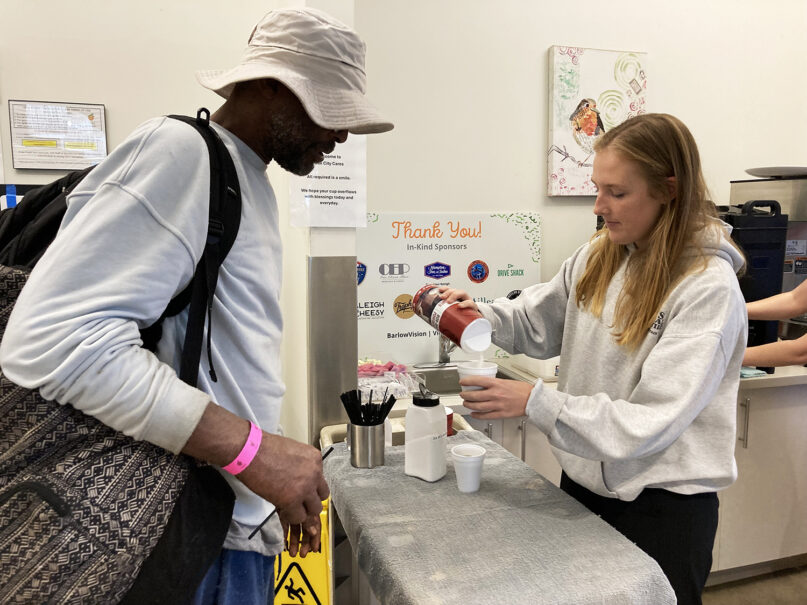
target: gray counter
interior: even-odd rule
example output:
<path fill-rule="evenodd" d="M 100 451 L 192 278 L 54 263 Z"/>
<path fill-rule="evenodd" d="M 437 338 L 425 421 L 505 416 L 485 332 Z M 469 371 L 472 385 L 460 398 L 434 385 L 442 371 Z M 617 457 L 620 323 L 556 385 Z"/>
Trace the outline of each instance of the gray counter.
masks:
<path fill-rule="evenodd" d="M 385 466 L 372 469 L 353 469 L 344 443 L 337 444 L 324 464 L 334 506 L 353 549 L 376 597 L 385 605 L 552 604 L 556 605 L 615 604 L 674 605 L 673 591 L 657 564 L 628 540 L 506 450 L 477 431 L 461 431 L 449 439 L 449 447 L 461 442 L 480 442 L 487 450 L 480 491 L 474 494 L 460 494 L 449 455 L 447 476 L 432 484 L 404 474 L 404 446 L 387 447 Z"/>

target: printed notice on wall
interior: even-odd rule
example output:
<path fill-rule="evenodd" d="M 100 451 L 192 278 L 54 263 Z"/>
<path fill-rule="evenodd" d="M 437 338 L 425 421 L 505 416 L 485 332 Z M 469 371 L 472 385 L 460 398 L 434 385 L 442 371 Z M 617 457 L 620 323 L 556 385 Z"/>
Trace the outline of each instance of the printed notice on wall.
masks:
<path fill-rule="evenodd" d="M 802 256 L 807 255 L 807 240 L 795 240 L 787 239 L 786 242 L 786 249 L 785 256 L 789 257 L 798 256 Z"/>
<path fill-rule="evenodd" d="M 467 291 L 477 302 L 491 302 L 496 298 L 515 295 L 521 290 L 540 281 L 541 235 L 541 215 L 531 212 L 508 213 L 368 213 L 367 228 L 357 230 L 357 293 L 358 341 L 360 357 L 405 364 L 437 362 L 439 333 L 413 312 L 412 296 L 425 284 L 447 285 Z M 508 355 L 493 346 L 484 356 L 488 358 Z M 452 359 L 467 359 L 468 355 L 458 349 L 451 354 Z"/>
<path fill-rule="evenodd" d="M 290 177 L 290 223 L 296 227 L 364 227 L 366 223 L 367 204 L 366 195 L 366 135 L 349 135 L 345 143 L 336 145 L 332 153 L 326 155 L 321 163 L 315 165 L 314 170 L 305 177 Z"/>
<path fill-rule="evenodd" d="M 18 169 L 39 169 L 72 170 L 85 168 L 96 164 L 107 156 L 107 147 L 104 105 L 73 103 L 41 102 L 9 100 L 9 109 L 13 168 Z"/>

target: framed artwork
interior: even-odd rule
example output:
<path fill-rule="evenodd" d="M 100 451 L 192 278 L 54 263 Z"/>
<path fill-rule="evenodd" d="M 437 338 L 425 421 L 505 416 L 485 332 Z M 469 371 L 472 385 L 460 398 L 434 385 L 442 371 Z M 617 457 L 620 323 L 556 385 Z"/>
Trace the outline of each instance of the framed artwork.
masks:
<path fill-rule="evenodd" d="M 568 196 L 595 195 L 595 190 L 591 180 L 595 141 L 605 132 L 629 118 L 646 112 L 647 82 L 646 53 L 640 52 L 591 49 L 556 45 L 549 49 L 549 145 L 547 153 L 548 169 L 547 194 L 551 196 Z"/>

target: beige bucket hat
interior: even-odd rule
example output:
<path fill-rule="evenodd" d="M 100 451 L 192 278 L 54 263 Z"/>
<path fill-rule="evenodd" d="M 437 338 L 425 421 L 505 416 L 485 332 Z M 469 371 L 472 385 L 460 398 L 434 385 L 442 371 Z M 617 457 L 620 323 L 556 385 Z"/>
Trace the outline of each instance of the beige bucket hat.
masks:
<path fill-rule="evenodd" d="M 296 8 L 269 11 L 256 26 L 252 33 L 239 65 L 227 71 L 219 70 L 198 71 L 196 77 L 200 84 L 227 99 L 237 82 L 267 78 L 277 79 L 294 92 L 313 121 L 323 128 L 348 131 L 355 134 L 369 134 L 390 131 L 394 126 L 366 99 L 365 44 L 353 30 L 325 13 L 311 8 Z"/>

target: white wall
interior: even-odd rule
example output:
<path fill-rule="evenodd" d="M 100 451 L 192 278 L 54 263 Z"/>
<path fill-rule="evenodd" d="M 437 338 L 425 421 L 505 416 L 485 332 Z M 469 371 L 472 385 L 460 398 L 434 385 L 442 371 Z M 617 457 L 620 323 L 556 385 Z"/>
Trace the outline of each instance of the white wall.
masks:
<path fill-rule="evenodd" d="M 116 147 L 139 123 L 156 115 L 172 113 L 193 114 L 200 105 L 215 111 L 223 99 L 198 85 L 193 74 L 200 69 L 228 69 L 237 63 L 255 23 L 272 7 L 302 5 L 301 1 L 259 0 L 239 0 L 238 7 L 215 0 L 83 0 L 77 3 L 60 0 L 0 0 L 0 23 L 5 31 L 0 37 L 0 135 L 6 183 L 45 183 L 62 174 L 48 171 L 13 171 L 9 136 L 8 99 L 102 103 L 106 106 L 109 149 Z M 272 165 L 268 171 L 279 201 L 284 249 L 284 271 L 283 302 L 287 337 L 283 343 L 287 397 L 281 421 L 288 435 L 307 440 L 307 400 L 305 288 L 308 232 L 288 227 L 287 198 L 288 182 L 285 172 Z"/>
<path fill-rule="evenodd" d="M 368 94 L 397 124 L 391 133 L 368 137 L 368 202 L 370 210 L 538 210 L 545 219 L 543 277 L 550 278 L 566 256 L 592 233 L 591 198 L 547 198 L 545 194 L 547 134 L 547 48 L 554 44 L 649 52 L 651 108 L 677 115 L 689 125 L 700 145 L 708 182 L 716 201 L 728 202 L 730 179 L 744 178 L 744 168 L 771 165 L 807 165 L 807 122 L 800 115 L 807 89 L 807 55 L 802 44 L 807 30 L 806 0 L 679 0 L 675 2 L 492 0 L 363 0 L 278 1 L 158 0 L 1 0 L 0 5 L 0 133 L 6 182 L 48 182 L 54 173 L 12 170 L 7 114 L 7 99 L 105 103 L 110 147 L 115 147 L 138 123 L 157 114 L 192 112 L 201 104 L 216 109 L 219 97 L 197 85 L 192 74 L 198 69 L 227 68 L 236 63 L 254 23 L 271 7 L 307 4 L 326 9 L 354 25 L 367 42 Z M 309 251 L 309 233 L 286 226 L 286 175 L 276 168 L 269 169 L 282 209 L 284 247 L 285 362 L 288 396 L 283 420 L 288 434 L 306 440 L 305 258 Z"/>
<path fill-rule="evenodd" d="M 618 50 L 636 50 L 649 52 L 649 101 L 653 110 L 675 114 L 689 126 L 700 145 L 707 180 L 716 201 L 728 204 L 730 179 L 748 178 L 743 169 L 756 166 L 807 165 L 807 121 L 800 116 L 802 100 L 807 92 L 807 53 L 803 47 L 807 28 L 806 0 L 687 0 L 667 1 L 519 0 L 356 0 L 356 27 L 368 44 L 369 93 L 397 124 L 393 133 L 368 139 L 368 196 L 372 209 L 538 210 L 544 218 L 544 279 L 550 278 L 569 254 L 592 233 L 595 220 L 591 212 L 593 198 L 546 198 L 547 102 L 547 49 L 554 44 Z"/>

